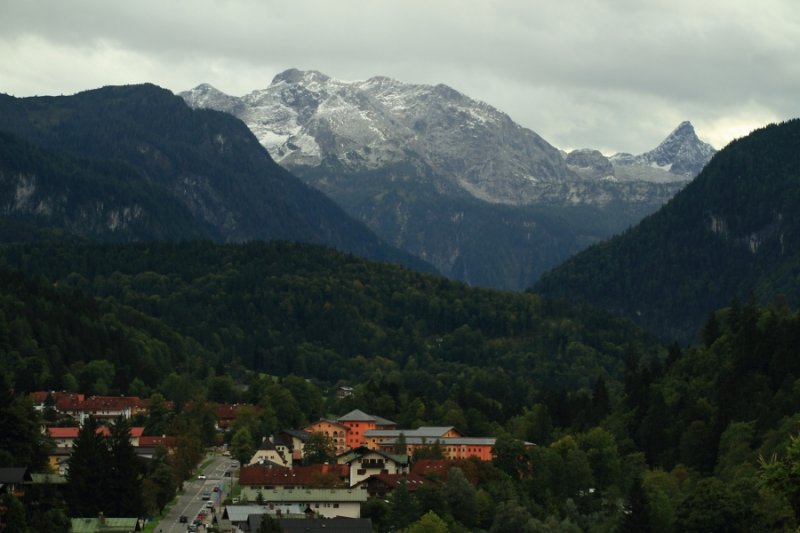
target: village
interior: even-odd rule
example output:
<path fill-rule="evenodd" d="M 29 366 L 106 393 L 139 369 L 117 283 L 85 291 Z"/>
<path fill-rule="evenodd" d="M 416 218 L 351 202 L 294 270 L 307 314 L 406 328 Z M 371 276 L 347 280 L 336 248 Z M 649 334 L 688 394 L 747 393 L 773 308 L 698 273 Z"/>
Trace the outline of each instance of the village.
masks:
<path fill-rule="evenodd" d="M 249 457 L 233 457 L 228 443 L 209 448 L 191 483 L 198 483 L 200 507 L 196 513 L 162 517 L 153 531 L 203 531 L 236 532 L 259 531 L 264 515 L 279 521 L 285 532 L 302 525 L 303 531 L 330 530 L 333 521 L 346 521 L 346 531 L 372 531 L 371 520 L 363 516 L 362 508 L 371 499 L 385 500 L 396 489 L 413 492 L 427 485 L 430 489 L 445 482 L 450 465 L 465 461 L 492 461 L 496 438 L 466 436 L 458 428 L 450 426 L 423 426 L 415 428 L 398 428 L 396 422 L 355 409 L 338 417 L 323 418 L 301 428 L 286 428 L 264 439 Z M 133 396 L 87 396 L 75 393 L 39 391 L 31 395 L 34 406 L 40 412 L 50 411 L 47 420 L 59 419 L 59 425 L 47 425 L 42 429 L 52 444 L 49 455 L 50 475 L 31 474 L 25 467 L 0 469 L 2 489 L 24 499 L 26 488 L 37 483 L 65 486 L 70 458 L 81 427 L 90 418 L 99 423 L 96 434 L 106 438 L 112 436 L 108 426 L 119 420 L 142 420 L 148 416 L 151 401 Z M 175 455 L 178 442 L 173 435 L 147 435 L 143 426 L 131 425 L 128 438 L 139 460 L 150 461 L 157 454 Z M 101 516 L 72 518 L 72 531 L 140 531 L 148 526 L 148 521 L 140 517 Z M 214 404 L 215 428 L 221 444 L 241 413 L 258 407 L 246 404 Z M 197 497 L 187 494 L 194 485 L 184 485 L 184 491 L 175 498 L 189 502 Z M 350 393 L 347 387 L 336 391 L 340 397 Z M 165 402 L 168 409 L 176 408 L 171 402 Z"/>

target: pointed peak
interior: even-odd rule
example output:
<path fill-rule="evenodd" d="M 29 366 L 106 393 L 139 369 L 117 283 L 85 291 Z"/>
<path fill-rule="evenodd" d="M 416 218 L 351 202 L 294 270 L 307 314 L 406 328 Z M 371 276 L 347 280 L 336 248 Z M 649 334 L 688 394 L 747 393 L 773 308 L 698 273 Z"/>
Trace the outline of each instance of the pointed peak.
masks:
<path fill-rule="evenodd" d="M 674 129 L 670 136 L 674 136 L 679 135 L 684 136 L 690 134 L 695 134 L 694 127 L 690 121 L 683 121 Z"/>
<path fill-rule="evenodd" d="M 189 91 L 195 93 L 204 93 L 225 94 L 210 84 L 206 83 L 201 83 L 194 88 Z"/>

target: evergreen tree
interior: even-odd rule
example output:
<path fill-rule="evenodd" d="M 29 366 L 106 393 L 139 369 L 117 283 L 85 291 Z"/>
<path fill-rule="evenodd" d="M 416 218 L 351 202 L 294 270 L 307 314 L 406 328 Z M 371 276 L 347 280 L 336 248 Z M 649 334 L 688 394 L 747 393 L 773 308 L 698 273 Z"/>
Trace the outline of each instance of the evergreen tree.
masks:
<path fill-rule="evenodd" d="M 86 419 L 75 440 L 68 463 L 67 481 L 68 485 L 67 498 L 71 517 L 93 517 L 113 504 L 108 498 L 108 475 L 109 453 L 103 436 L 99 434 L 96 420 L 91 416 Z"/>
<path fill-rule="evenodd" d="M 131 442 L 130 432 L 131 428 L 128 421 L 120 417 L 110 429 L 109 447 L 108 478 L 108 503 L 105 512 L 110 516 L 137 517 L 143 513 L 141 465 Z"/>
<path fill-rule="evenodd" d="M 389 523 L 396 529 L 402 529 L 408 526 L 418 518 L 418 512 L 414 500 L 409 492 L 405 481 L 401 481 L 392 492 L 390 498 Z"/>
<path fill-rule="evenodd" d="M 458 467 L 453 467 L 448 471 L 447 480 L 443 488 L 444 496 L 447 503 L 454 518 L 463 524 L 468 527 L 474 527 L 477 522 L 477 498 L 476 500 L 477 492 L 475 488 L 466 478 L 462 469 Z"/>
<path fill-rule="evenodd" d="M 652 531 L 651 522 L 648 509 L 646 494 L 643 487 L 641 477 L 637 476 L 634 480 L 628 495 L 628 503 L 625 510 L 625 517 L 621 528 L 620 533 L 648 533 Z"/>
<path fill-rule="evenodd" d="M 280 524 L 280 522 L 267 513 L 263 513 L 261 518 L 262 518 L 261 522 L 257 531 L 257 533 L 281 533 L 284 531 Z"/>

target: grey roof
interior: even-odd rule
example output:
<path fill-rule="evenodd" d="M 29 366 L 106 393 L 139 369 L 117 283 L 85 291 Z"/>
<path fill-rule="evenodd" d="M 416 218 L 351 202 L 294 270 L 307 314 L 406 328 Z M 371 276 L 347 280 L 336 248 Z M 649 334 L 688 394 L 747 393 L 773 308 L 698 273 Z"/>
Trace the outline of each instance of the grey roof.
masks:
<path fill-rule="evenodd" d="M 345 421 L 375 421 L 376 418 L 358 409 L 355 409 L 337 419 L 338 422 Z"/>
<path fill-rule="evenodd" d="M 330 489 L 300 489 L 269 489 L 260 491 L 265 502 L 272 503 L 290 503 L 313 502 L 363 502 L 367 500 L 368 495 L 366 491 L 361 489 L 344 488 Z"/>
<path fill-rule="evenodd" d="M 291 519 L 282 518 L 278 520 L 283 531 L 289 533 L 372 533 L 372 525 L 370 519 L 337 518 L 323 519 L 311 519 L 305 518 Z M 257 531 L 260 527 L 263 519 L 261 514 L 248 516 L 248 523 L 251 531 Z"/>
<path fill-rule="evenodd" d="M 341 454 L 337 457 L 337 461 L 341 464 L 349 463 L 366 455 L 371 454 L 376 454 L 391 460 L 401 465 L 407 465 L 409 461 L 409 456 L 402 454 L 396 454 L 390 453 L 380 450 L 372 450 L 364 447 L 353 450 L 350 450 Z"/>
<path fill-rule="evenodd" d="M 23 483 L 32 479 L 27 467 L 4 467 L 0 469 L 0 483 Z"/>
<path fill-rule="evenodd" d="M 390 420 L 379 416 L 374 416 L 377 425 L 384 426 L 396 426 L 396 422 Z"/>
<path fill-rule="evenodd" d="M 239 523 L 247 521 L 249 515 L 257 514 L 258 515 L 268 512 L 268 507 L 261 505 L 227 505 L 224 510 L 223 517 L 227 517 L 232 523 Z"/>
<path fill-rule="evenodd" d="M 286 519 L 280 519 L 280 525 L 285 533 L 303 533 L 307 532 L 312 533 L 372 533 L 372 524 L 370 519 L 336 518 L 330 519 L 302 519 L 298 520 Z"/>
<path fill-rule="evenodd" d="M 381 430 L 367 430 L 364 434 L 365 437 L 399 437 L 402 433 L 406 438 L 413 437 L 440 438 L 448 432 L 455 429 L 453 426 L 423 426 L 415 430 L 405 429 Z"/>
<path fill-rule="evenodd" d="M 384 426 L 389 425 L 396 425 L 396 423 L 392 421 L 382 417 L 374 415 L 370 415 L 358 409 L 354 409 L 336 420 L 337 422 L 348 421 L 374 421 L 378 425 Z"/>
<path fill-rule="evenodd" d="M 494 446 L 497 438 L 469 437 L 437 438 L 408 437 L 406 439 L 406 443 L 415 445 L 420 444 L 432 444 L 437 441 L 443 446 L 454 445 L 487 445 Z M 395 444 L 396 439 L 390 439 L 383 442 L 382 445 L 386 446 Z"/>
<path fill-rule="evenodd" d="M 283 430 L 281 433 L 289 435 L 289 436 L 297 438 L 303 441 L 307 440 L 310 436 L 312 434 L 303 430 L 298 430 L 290 429 L 288 430 Z"/>

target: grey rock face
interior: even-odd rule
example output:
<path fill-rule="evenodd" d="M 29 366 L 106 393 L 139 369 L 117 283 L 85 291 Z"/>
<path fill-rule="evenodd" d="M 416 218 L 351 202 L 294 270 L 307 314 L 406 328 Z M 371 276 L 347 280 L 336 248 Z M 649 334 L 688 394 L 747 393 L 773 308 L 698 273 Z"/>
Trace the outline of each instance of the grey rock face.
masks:
<path fill-rule="evenodd" d="M 674 175 L 681 176 L 688 180 L 697 175 L 716 152 L 712 146 L 702 141 L 697 137 L 693 125 L 688 121 L 684 121 L 663 141 L 654 149 L 637 156 L 625 153 L 617 154 L 611 158 L 616 166 L 641 166 L 662 169 Z"/>
<path fill-rule="evenodd" d="M 227 95 L 206 84 L 180 94 L 192 107 L 205 107 L 230 112 L 244 121 L 279 164 L 299 173 L 333 161 L 341 168 L 354 172 L 372 171 L 413 159 L 420 159 L 453 186 L 487 202 L 515 205 L 593 205 L 601 208 L 611 202 L 642 202 L 642 195 L 626 196 L 630 187 L 618 187 L 619 182 L 641 181 L 639 192 L 648 188 L 647 183 L 660 183 L 646 201 L 656 207 L 668 200 L 662 183 L 671 183 L 670 196 L 698 172 L 715 151 L 697 138 L 690 123 L 682 123 L 658 148 L 639 156 L 619 154 L 609 159 L 595 150 L 579 150 L 565 156 L 534 132 L 515 123 L 507 115 L 485 103 L 476 101 L 445 85 L 414 85 L 380 76 L 357 82 L 340 81 L 318 72 L 292 69 L 276 75 L 269 87 L 238 98 Z"/>

